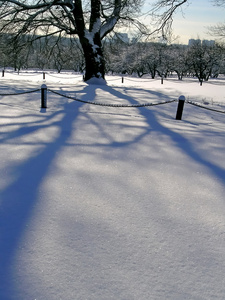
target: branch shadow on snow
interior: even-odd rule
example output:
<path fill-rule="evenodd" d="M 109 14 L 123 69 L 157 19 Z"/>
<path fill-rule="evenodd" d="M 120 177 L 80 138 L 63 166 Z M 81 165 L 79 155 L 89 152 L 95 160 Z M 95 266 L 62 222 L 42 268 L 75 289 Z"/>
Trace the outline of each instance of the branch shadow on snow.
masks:
<path fill-rule="evenodd" d="M 23 116 L 18 117 L 22 120 L 18 123 L 16 116 L 8 126 L 17 126 L 14 130 L 8 131 L 0 140 L 3 143 L 14 147 L 18 141 L 26 139 L 26 136 L 37 132 L 37 130 L 46 130 L 49 126 L 54 126 L 58 128 L 59 132 L 52 141 L 47 141 L 43 142 L 40 149 L 36 152 L 32 152 L 30 156 L 23 160 L 17 161 L 16 165 L 11 166 L 10 172 L 16 175 L 12 181 L 1 193 L 0 228 L 0 263 L 1 267 L 0 272 L 2 295 L 5 295 L 4 300 L 10 299 L 9 295 L 14 289 L 13 283 L 14 261 L 22 238 L 27 229 L 30 220 L 37 205 L 37 201 L 41 201 L 41 186 L 54 160 L 66 144 L 75 129 L 73 125 L 79 116 L 78 112 L 83 105 L 76 102 L 71 102 L 64 105 L 64 110 L 55 111 L 50 114 L 41 114 L 35 122 L 29 121 L 23 121 Z M 144 118 L 146 125 L 140 134 L 136 135 L 128 141 L 116 141 L 105 130 L 103 125 L 92 117 L 92 112 L 87 110 L 84 114 L 87 119 L 92 125 L 99 129 L 101 135 L 110 142 L 104 147 L 124 147 L 124 152 L 131 144 L 140 142 L 144 137 L 149 135 L 152 131 L 161 133 L 170 138 L 176 145 L 180 149 L 194 161 L 206 167 L 220 179 L 225 184 L 225 170 L 221 167 L 215 165 L 200 155 L 193 147 L 190 141 L 182 135 L 161 124 L 159 118 L 162 115 L 174 120 L 175 112 L 174 110 L 174 116 L 158 107 L 155 109 L 149 108 L 135 108 L 135 112 L 130 114 L 127 109 L 121 114 L 133 117 L 135 115 Z M 104 86 L 94 88 L 87 86 L 79 92 L 83 92 L 82 100 L 95 101 L 97 93 L 97 88 L 99 88 L 117 98 L 130 104 L 138 104 L 135 98 L 125 93 L 130 88 L 113 88 L 109 86 Z M 161 101 L 171 100 L 171 98 L 161 93 L 148 91 L 144 91 Z M 103 109 L 99 107 L 98 111 L 93 113 L 113 114 L 117 114 L 118 110 Z M 32 116 L 31 113 L 29 117 L 37 117 L 35 114 Z M 123 125 L 119 128 L 123 131 Z M 97 140 L 94 146 L 98 146 Z"/>
<path fill-rule="evenodd" d="M 136 115 L 143 116 L 148 125 L 145 130 L 142 134 L 137 136 L 136 139 L 131 141 L 132 144 L 139 141 L 145 136 L 152 132 L 152 131 L 161 133 L 169 137 L 176 145 L 184 153 L 197 163 L 205 167 L 211 172 L 225 185 L 225 169 L 211 162 L 207 159 L 200 153 L 194 148 L 190 140 L 185 137 L 177 132 L 167 127 L 160 122 L 160 116 L 163 116 L 164 118 L 168 118 L 169 121 L 174 120 L 174 122 L 189 122 L 184 120 L 180 121 L 175 120 L 177 105 L 172 104 L 175 107 L 174 111 L 171 115 L 171 111 L 166 111 L 159 106 L 156 106 L 156 108 L 148 107 L 143 107 L 137 108 L 138 113 Z M 128 104 L 136 104 L 140 103 L 142 99 L 138 99 L 138 103 L 134 97 L 128 95 L 127 92 L 132 92 L 133 90 L 135 95 L 139 91 L 143 91 L 148 94 L 150 94 L 152 99 L 158 99 L 152 103 L 158 102 L 174 100 L 174 97 L 164 93 L 162 92 L 153 91 L 135 87 L 128 88 L 105 86 L 99 86 L 95 89 L 99 88 L 117 98 L 121 100 L 126 100 Z M 86 92 L 85 99 L 91 101 L 95 99 L 96 94 L 96 90 L 89 86 L 82 92 Z M 198 112 L 196 109 L 196 121 L 195 125 L 198 126 Z M 118 143 L 118 146 L 125 146 L 130 143 Z M 131 118 L 135 115 L 136 114 L 132 113 Z M 91 93 L 93 95 L 90 99 Z M 165 104 L 167 106 L 171 104 Z M 214 114 L 216 113 L 210 112 L 208 112 Z M 162 108 L 165 106 L 163 104 Z M 184 112 L 187 108 L 186 106 Z M 129 113 L 126 114 L 129 116 Z M 93 91 L 90 93 L 89 91 Z"/>
<path fill-rule="evenodd" d="M 42 131 L 47 130 L 49 126 L 56 126 L 59 130 L 58 136 L 51 141 L 45 140 L 39 143 L 41 147 L 37 150 L 32 151 L 28 157 L 16 160 L 10 166 L 6 166 L 5 175 L 9 173 L 13 178 L 7 186 L 0 192 L 0 255 L 0 276 L 1 280 L 0 287 L 0 292 L 2 299 L 6 300 L 11 299 L 11 295 L 15 288 L 13 280 L 15 272 L 14 267 L 14 262 L 17 255 L 22 237 L 28 229 L 30 221 L 40 198 L 41 200 L 41 184 L 43 183 L 50 166 L 54 160 L 56 156 L 65 145 L 73 130 L 72 125 L 77 117 L 77 111 L 81 104 L 74 103 L 64 104 L 64 111 L 60 110 L 56 111 L 51 114 L 27 114 L 11 117 L 11 122 L 3 127 L 10 127 L 8 132 L 2 135 L 0 139 L 1 144 L 6 145 L 20 156 L 19 152 L 22 151 L 24 146 L 35 146 L 35 140 L 26 141 L 27 136 L 34 134 L 41 130 Z M 3 115 L 1 118 L 10 118 Z M 14 127 L 16 129 L 9 130 Z"/>

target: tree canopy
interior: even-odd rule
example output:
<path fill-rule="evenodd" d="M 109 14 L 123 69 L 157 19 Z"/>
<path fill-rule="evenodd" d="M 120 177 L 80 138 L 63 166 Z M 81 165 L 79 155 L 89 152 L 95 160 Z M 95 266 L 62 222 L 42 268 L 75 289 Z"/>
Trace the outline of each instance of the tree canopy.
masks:
<path fill-rule="evenodd" d="M 152 4 L 152 7 L 147 14 L 151 17 L 151 31 L 149 31 L 148 26 L 142 22 L 140 18 L 143 14 L 142 8 L 145 0 L 31 0 L 0 0 L 0 31 L 13 34 L 14 40 L 25 34 L 29 37 L 25 42 L 30 42 L 36 39 L 52 35 L 63 36 L 69 36 L 72 38 L 78 36 L 82 47 L 86 66 L 85 81 L 95 78 L 99 78 L 104 80 L 105 70 L 104 58 L 101 43 L 102 39 L 116 27 L 134 26 L 145 35 L 160 30 L 164 36 L 171 25 L 173 13 L 183 4 L 188 0 L 158 0 Z"/>

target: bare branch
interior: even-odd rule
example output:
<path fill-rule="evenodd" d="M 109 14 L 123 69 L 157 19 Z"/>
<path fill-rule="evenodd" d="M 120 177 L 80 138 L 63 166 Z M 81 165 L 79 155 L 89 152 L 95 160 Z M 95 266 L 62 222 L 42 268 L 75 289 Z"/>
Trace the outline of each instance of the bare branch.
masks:
<path fill-rule="evenodd" d="M 148 28 L 143 23 L 141 19 L 141 9 L 145 0 L 0 0 L 0 31 L 11 35 L 18 41 L 21 36 L 29 35 L 24 41 L 30 42 L 41 37 L 55 35 L 58 43 L 61 37 L 67 35 L 71 36 L 77 34 L 81 43 L 86 63 L 86 68 L 85 81 L 95 76 L 104 78 L 104 60 L 101 40 L 118 26 L 129 28 L 129 26 L 137 28 L 141 34 L 149 35 Z M 170 30 L 173 19 L 173 15 L 179 7 L 189 0 L 157 0 L 149 14 L 152 21 L 151 25 L 153 33 L 161 31 L 164 37 Z"/>
<path fill-rule="evenodd" d="M 160 0 L 156 2 L 155 6 L 152 10 L 151 13 L 152 17 L 156 20 L 156 29 L 150 34 L 153 34 L 161 31 L 162 32 L 162 36 L 165 37 L 170 33 L 172 24 L 173 22 L 173 16 L 179 7 L 188 2 L 188 0 L 168 0 L 170 1 L 164 0 Z"/>
<path fill-rule="evenodd" d="M 225 1 L 223 0 L 212 0 L 213 3 L 217 6 L 222 6 L 220 7 L 224 6 L 225 8 Z"/>

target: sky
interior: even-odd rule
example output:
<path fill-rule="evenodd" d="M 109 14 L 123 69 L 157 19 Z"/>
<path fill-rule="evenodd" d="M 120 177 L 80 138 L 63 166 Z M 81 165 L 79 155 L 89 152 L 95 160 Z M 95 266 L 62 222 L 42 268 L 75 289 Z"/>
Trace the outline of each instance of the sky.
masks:
<path fill-rule="evenodd" d="M 196 38 L 211 40 L 215 38 L 208 34 L 208 26 L 212 26 L 221 23 L 225 22 L 225 8 L 218 7 L 213 4 L 213 0 L 191 0 L 186 4 L 182 5 L 176 12 L 173 16 L 173 32 L 175 37 L 178 37 L 177 41 L 184 44 L 188 44 L 189 39 L 198 39 Z M 144 4 L 143 10 L 147 12 L 152 8 L 153 1 L 149 0 L 146 0 Z M 147 20 L 146 25 L 150 23 L 147 17 Z"/>
<path fill-rule="evenodd" d="M 174 17 L 174 24 L 173 26 L 174 30 L 174 34 L 179 36 L 179 41 L 183 43 L 187 44 L 189 39 L 195 38 L 206 39 L 210 40 L 215 38 L 207 34 L 208 28 L 206 27 L 215 25 L 219 23 L 225 22 L 225 9 L 223 8 L 214 6 L 212 0 L 194 0 L 189 2 L 189 4 L 182 7 L 183 15 L 181 11 L 178 11 Z"/>

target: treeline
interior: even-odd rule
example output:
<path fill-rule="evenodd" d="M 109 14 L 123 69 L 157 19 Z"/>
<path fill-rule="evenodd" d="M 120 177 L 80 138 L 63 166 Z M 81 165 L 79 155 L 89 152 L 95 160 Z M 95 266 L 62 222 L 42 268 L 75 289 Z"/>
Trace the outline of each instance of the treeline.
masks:
<path fill-rule="evenodd" d="M 196 40 L 191 46 L 175 44 L 169 45 L 163 43 L 145 42 L 138 42 L 126 43 L 118 38 L 104 40 L 104 51 L 107 72 L 113 74 L 125 74 L 142 76 L 147 74 L 154 78 L 158 76 L 165 78 L 171 74 L 176 73 L 180 81 L 185 76 L 192 76 L 197 77 L 200 82 L 206 81 L 210 78 L 218 77 L 219 74 L 225 74 L 225 46 L 217 43 L 209 44 Z M 59 73 L 62 69 L 71 70 L 78 72 L 83 72 L 85 67 L 84 60 L 81 47 L 77 39 L 71 39 L 51 36 L 47 38 L 36 37 L 34 42 L 30 42 L 29 36 L 25 36 L 18 40 L 9 35 L 3 34 L 0 37 L 0 66 L 3 68 L 8 67 L 12 67 L 16 70 L 31 68 L 48 69 L 56 69 Z"/>
<path fill-rule="evenodd" d="M 81 47 L 77 39 L 72 39 L 59 36 L 57 37 L 53 36 L 47 37 L 36 36 L 35 39 L 27 35 L 18 38 L 15 36 L 8 34 L 0 34 L 0 67 L 2 68 L 11 67 L 17 70 L 32 68 L 37 68 L 42 70 L 47 69 L 56 69 L 59 73 L 62 69 L 73 70 L 77 72 L 84 72 L 84 61 Z"/>
<path fill-rule="evenodd" d="M 198 78 L 200 82 L 206 81 L 210 78 L 216 78 L 220 74 L 225 74 L 225 46 L 217 43 L 209 44 L 196 40 L 191 46 L 176 44 L 168 45 L 161 43 L 138 43 L 127 45 L 120 42 L 114 43 L 106 44 L 105 49 L 106 53 L 107 71 L 113 73 L 132 74 L 136 74 L 140 77 L 149 73 L 153 79 L 157 76 L 166 78 L 168 76 L 172 73 L 176 73 L 179 80 L 182 80 L 183 76 L 193 76 Z"/>

